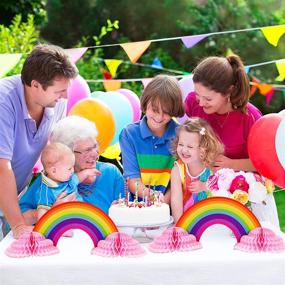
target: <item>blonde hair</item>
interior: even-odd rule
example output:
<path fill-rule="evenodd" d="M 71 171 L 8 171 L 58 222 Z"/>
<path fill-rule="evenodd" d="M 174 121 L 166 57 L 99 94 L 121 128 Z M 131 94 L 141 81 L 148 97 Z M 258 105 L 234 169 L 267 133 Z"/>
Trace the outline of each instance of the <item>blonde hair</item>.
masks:
<path fill-rule="evenodd" d="M 176 78 L 166 75 L 157 75 L 145 88 L 140 99 L 141 107 L 142 112 L 145 113 L 147 108 L 149 101 L 154 108 L 160 103 L 163 112 L 171 116 L 178 117 L 182 117 L 185 113 L 183 104 L 182 93 Z"/>
<path fill-rule="evenodd" d="M 192 133 L 197 133 L 200 138 L 199 150 L 200 148 L 201 158 L 202 162 L 208 167 L 212 167 L 217 156 L 223 153 L 224 149 L 223 145 L 218 137 L 213 130 L 209 123 L 202 119 L 197 117 L 193 117 L 189 119 L 183 124 L 176 128 L 176 136 L 172 143 L 172 152 L 176 158 L 178 158 L 177 149 L 179 138 L 180 131 L 184 131 Z"/>
<path fill-rule="evenodd" d="M 51 143 L 46 146 L 43 150 L 41 154 L 41 161 L 44 168 L 45 169 L 49 168 L 56 165 L 59 162 L 63 160 L 67 157 L 73 157 L 75 161 L 75 157 L 72 151 L 69 147 L 61 143 Z"/>
<path fill-rule="evenodd" d="M 201 61 L 193 71 L 193 83 L 199 83 L 213 91 L 220 93 L 224 96 L 228 96 L 229 93 L 229 99 L 234 109 L 244 113 L 247 111 L 246 107 L 249 100 L 250 94 L 250 89 L 249 80 L 247 75 L 242 61 L 238 55 L 231 55 L 227 57 L 208 57 Z"/>

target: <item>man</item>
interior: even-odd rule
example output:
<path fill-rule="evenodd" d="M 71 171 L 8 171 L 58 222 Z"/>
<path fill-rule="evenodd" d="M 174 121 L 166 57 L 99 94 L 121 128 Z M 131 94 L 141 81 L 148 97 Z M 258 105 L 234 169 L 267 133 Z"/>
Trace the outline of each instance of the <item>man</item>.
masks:
<path fill-rule="evenodd" d="M 75 78 L 77 74 L 77 70 L 74 64 L 72 64 L 62 48 L 50 45 L 38 45 L 33 50 L 24 63 L 21 75 L 11 76 L 0 80 L 0 217 L 1 215 L 1 210 L 11 227 L 14 237 L 17 238 L 24 232 L 32 230 L 25 223 L 18 204 L 18 194 L 26 187 L 30 180 L 33 167 L 37 160 L 43 148 L 46 144 L 53 125 L 66 115 L 66 104 L 67 90 L 71 79 Z"/>

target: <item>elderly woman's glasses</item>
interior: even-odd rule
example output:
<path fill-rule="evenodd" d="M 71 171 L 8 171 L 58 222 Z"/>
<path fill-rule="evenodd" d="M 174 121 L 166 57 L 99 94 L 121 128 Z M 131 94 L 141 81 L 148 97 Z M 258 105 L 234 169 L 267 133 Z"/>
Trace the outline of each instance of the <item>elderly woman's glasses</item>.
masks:
<path fill-rule="evenodd" d="M 98 145 L 95 145 L 93 146 L 81 151 L 75 150 L 73 150 L 74 153 L 83 154 L 81 155 L 86 155 L 92 152 L 93 151 L 98 149 Z"/>

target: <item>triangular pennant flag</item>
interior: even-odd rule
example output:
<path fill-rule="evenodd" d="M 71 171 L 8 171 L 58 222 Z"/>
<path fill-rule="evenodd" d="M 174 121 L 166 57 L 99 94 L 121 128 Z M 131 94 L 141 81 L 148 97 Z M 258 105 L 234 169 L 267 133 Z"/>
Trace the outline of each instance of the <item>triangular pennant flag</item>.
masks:
<path fill-rule="evenodd" d="M 122 62 L 122 60 L 112 59 L 108 59 L 104 60 L 104 61 L 110 72 L 113 78 L 114 76 L 115 78 L 117 70 L 119 66 Z"/>
<path fill-rule="evenodd" d="M 146 86 L 150 83 L 149 82 L 153 80 L 153 78 L 144 78 L 143 80 L 142 78 L 142 83 L 144 87 L 145 90 Z"/>
<path fill-rule="evenodd" d="M 269 43 L 276 47 L 278 44 L 279 40 L 281 37 L 285 32 L 285 25 L 282 25 L 278 26 L 272 26 L 261 28 L 261 30 L 263 34 Z"/>
<path fill-rule="evenodd" d="M 234 53 L 231 48 L 227 48 L 226 54 L 226 58 L 227 57 L 234 54 Z"/>
<path fill-rule="evenodd" d="M 260 93 L 261 94 L 265 96 L 266 96 L 268 92 L 270 92 L 273 88 L 273 86 L 269 84 L 258 84 L 258 86 Z"/>
<path fill-rule="evenodd" d="M 82 47 L 84 48 L 79 48 L 65 49 L 65 51 L 71 59 L 72 62 L 75 63 L 82 57 L 87 50 L 88 48 L 86 47 Z"/>
<path fill-rule="evenodd" d="M 154 59 L 152 65 L 151 66 L 158 69 L 162 69 L 163 67 L 161 63 L 161 62 L 158 57 L 154 57 L 156 58 Z"/>
<path fill-rule="evenodd" d="M 208 34 L 205 34 L 201 35 L 196 35 L 181 37 L 181 39 L 186 48 L 190 48 L 197 44 L 197 43 L 201 41 L 210 35 Z"/>
<path fill-rule="evenodd" d="M 0 54 L 0 78 L 4 77 L 19 61 L 21 58 L 22 54 L 16 53 L 14 54 Z"/>
<path fill-rule="evenodd" d="M 274 94 L 274 88 L 273 88 L 265 95 L 266 97 L 266 104 L 269 105 Z"/>
<path fill-rule="evenodd" d="M 133 42 L 129 43 L 121 44 L 120 45 L 124 50 L 132 63 L 136 63 L 137 61 L 150 45 L 151 43 L 151 41 L 142 41 L 138 42 Z"/>
<path fill-rule="evenodd" d="M 260 82 L 257 78 L 253 76 L 252 79 L 251 86 L 252 84 L 250 91 L 250 96 L 252 96 L 256 91 L 258 87 Z"/>
<path fill-rule="evenodd" d="M 285 78 L 285 60 L 283 61 L 284 60 L 276 62 L 276 66 L 278 70 L 279 74 L 279 76 L 274 80 L 279 81 L 283 81 Z"/>
<path fill-rule="evenodd" d="M 112 79 L 112 76 L 110 72 L 102 68 L 100 70 L 102 74 L 104 79 L 108 80 Z"/>
<path fill-rule="evenodd" d="M 103 81 L 103 84 L 106 91 L 115 91 L 121 88 L 121 81 L 119 80 L 107 80 Z"/>
<path fill-rule="evenodd" d="M 246 73 L 248 74 L 250 70 L 250 67 L 249 66 L 245 66 L 244 68 Z"/>

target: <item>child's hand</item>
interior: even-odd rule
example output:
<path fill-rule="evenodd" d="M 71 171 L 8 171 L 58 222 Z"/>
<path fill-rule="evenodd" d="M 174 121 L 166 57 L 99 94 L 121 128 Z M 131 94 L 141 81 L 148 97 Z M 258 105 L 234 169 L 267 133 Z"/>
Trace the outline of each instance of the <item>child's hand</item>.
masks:
<path fill-rule="evenodd" d="M 188 190 L 193 193 L 198 193 L 206 190 L 206 183 L 204 182 L 202 182 L 198 180 L 196 181 L 194 181 L 190 183 L 189 188 Z"/>

